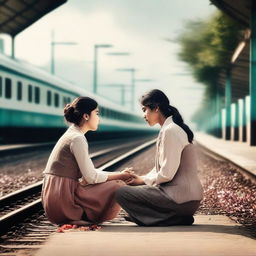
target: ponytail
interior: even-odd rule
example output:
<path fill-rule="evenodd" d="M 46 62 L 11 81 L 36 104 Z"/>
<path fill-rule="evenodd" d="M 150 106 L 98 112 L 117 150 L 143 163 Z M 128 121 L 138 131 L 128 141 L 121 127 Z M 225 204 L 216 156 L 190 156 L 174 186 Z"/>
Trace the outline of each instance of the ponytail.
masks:
<path fill-rule="evenodd" d="M 169 105 L 168 109 L 169 109 L 173 119 L 174 123 L 175 123 L 181 127 L 187 134 L 188 138 L 188 141 L 191 143 L 193 143 L 194 134 L 193 133 L 190 129 L 184 122 L 182 117 L 177 109 L 178 108 L 172 107 L 174 106 Z"/>

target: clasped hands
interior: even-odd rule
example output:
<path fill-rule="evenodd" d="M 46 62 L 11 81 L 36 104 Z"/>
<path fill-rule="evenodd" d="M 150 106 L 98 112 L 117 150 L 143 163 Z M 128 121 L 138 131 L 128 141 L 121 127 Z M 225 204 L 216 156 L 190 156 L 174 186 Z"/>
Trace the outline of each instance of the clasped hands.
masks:
<path fill-rule="evenodd" d="M 145 184 L 142 178 L 141 177 L 141 176 L 136 175 L 134 172 L 132 167 L 128 168 L 126 168 L 122 171 L 121 171 L 120 175 L 121 173 L 121 180 L 122 180 L 128 185 L 140 185 Z"/>
<path fill-rule="evenodd" d="M 118 174 L 120 175 L 119 179 L 124 181 L 127 185 L 140 185 L 145 184 L 142 178 L 134 173 L 133 169 L 131 166 L 130 168 L 126 168 Z M 84 179 L 86 178 L 81 178 L 79 183 L 83 186 L 89 185 L 88 184 L 88 182 Z"/>

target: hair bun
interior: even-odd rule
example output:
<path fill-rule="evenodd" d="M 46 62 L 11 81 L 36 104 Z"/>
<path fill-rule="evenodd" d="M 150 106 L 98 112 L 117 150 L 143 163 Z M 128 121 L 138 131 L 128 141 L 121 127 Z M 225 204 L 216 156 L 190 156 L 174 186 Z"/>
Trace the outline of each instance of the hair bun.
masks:
<path fill-rule="evenodd" d="M 83 120 L 83 115 L 86 114 L 90 115 L 93 110 L 97 108 L 98 105 L 96 101 L 95 100 L 88 97 L 81 97 L 83 96 L 76 98 L 72 101 L 72 103 L 67 104 L 64 108 L 64 116 L 67 122 L 73 123 L 76 125 L 80 125 L 82 120 Z"/>
<path fill-rule="evenodd" d="M 64 114 L 68 112 L 74 112 L 75 109 L 71 104 L 67 104 L 64 109 Z"/>
<path fill-rule="evenodd" d="M 75 121 L 75 117 L 74 113 L 75 109 L 71 104 L 67 104 L 64 109 L 64 115 L 67 121 L 69 122 L 73 122 Z"/>

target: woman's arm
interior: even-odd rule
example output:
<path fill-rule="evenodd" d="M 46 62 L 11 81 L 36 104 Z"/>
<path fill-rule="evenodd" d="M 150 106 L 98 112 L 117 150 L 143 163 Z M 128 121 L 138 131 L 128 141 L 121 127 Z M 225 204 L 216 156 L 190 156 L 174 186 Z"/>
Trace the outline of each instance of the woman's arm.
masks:
<path fill-rule="evenodd" d="M 82 175 L 88 184 L 100 183 L 106 181 L 108 177 L 107 173 L 100 172 L 96 170 L 94 166 L 90 157 L 89 158 L 88 145 L 86 139 L 82 136 L 76 136 L 72 141 L 70 145 L 71 152 L 73 153 L 77 162 Z"/>
<path fill-rule="evenodd" d="M 185 145 L 182 142 L 178 134 L 171 128 L 163 132 L 161 140 L 161 144 L 159 150 L 159 154 L 157 157 L 161 158 L 161 163 L 160 170 L 154 174 L 150 176 L 145 176 L 144 181 L 147 185 L 156 185 L 167 182 L 171 181 L 175 175 L 179 167 L 182 151 Z"/>
<path fill-rule="evenodd" d="M 131 174 L 127 173 L 110 173 L 99 170 L 95 168 L 89 155 L 88 149 L 88 145 L 85 138 L 81 136 L 76 136 L 73 140 L 70 146 L 71 150 L 71 151 L 74 155 L 78 164 L 80 170 L 84 179 L 81 183 L 82 185 L 100 183 L 107 181 L 114 180 L 124 180 L 124 181 L 128 180 L 131 176 Z"/>
<path fill-rule="evenodd" d="M 107 181 L 116 180 L 122 180 L 126 182 L 128 182 L 128 180 L 132 178 L 132 175 L 130 173 L 126 173 L 116 172 L 118 173 L 114 173 L 108 174 L 108 176 Z"/>

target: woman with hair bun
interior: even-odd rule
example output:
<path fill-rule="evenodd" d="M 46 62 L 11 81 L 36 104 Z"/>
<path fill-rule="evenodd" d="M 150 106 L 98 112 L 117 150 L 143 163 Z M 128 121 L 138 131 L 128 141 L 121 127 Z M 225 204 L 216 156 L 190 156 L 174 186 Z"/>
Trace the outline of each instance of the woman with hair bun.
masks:
<path fill-rule="evenodd" d="M 100 223 L 107 220 L 114 219 L 121 209 L 115 200 L 114 195 L 116 190 L 125 185 L 125 181 L 128 181 L 131 176 L 130 172 L 108 173 L 95 168 L 89 156 L 88 148 L 88 144 L 84 134 L 89 131 L 96 131 L 99 123 L 99 111 L 97 102 L 89 97 L 78 97 L 71 104 L 67 104 L 64 110 L 64 116 L 67 121 L 72 124 L 57 142 L 51 153 L 44 171 L 45 177 L 42 192 L 42 201 L 45 212 L 48 218 L 52 223 L 59 224 L 66 224 L 85 225 L 93 223 Z M 79 182 L 79 178 L 83 178 L 86 185 Z"/>
<path fill-rule="evenodd" d="M 143 176 L 133 175 L 133 179 L 127 183 L 134 186 L 127 186 L 120 188 L 116 191 L 116 198 L 118 202 L 129 215 L 126 219 L 143 226 L 161 226 L 184 225 L 191 225 L 194 221 L 193 215 L 198 208 L 203 196 L 203 189 L 197 174 L 196 157 L 193 142 L 193 133 L 190 129 L 184 122 L 179 112 L 175 107 L 171 106 L 167 97 L 162 91 L 155 89 L 142 96 L 140 100 L 145 119 L 150 126 L 160 124 L 161 128 L 156 145 L 155 167 L 147 175 Z"/>

